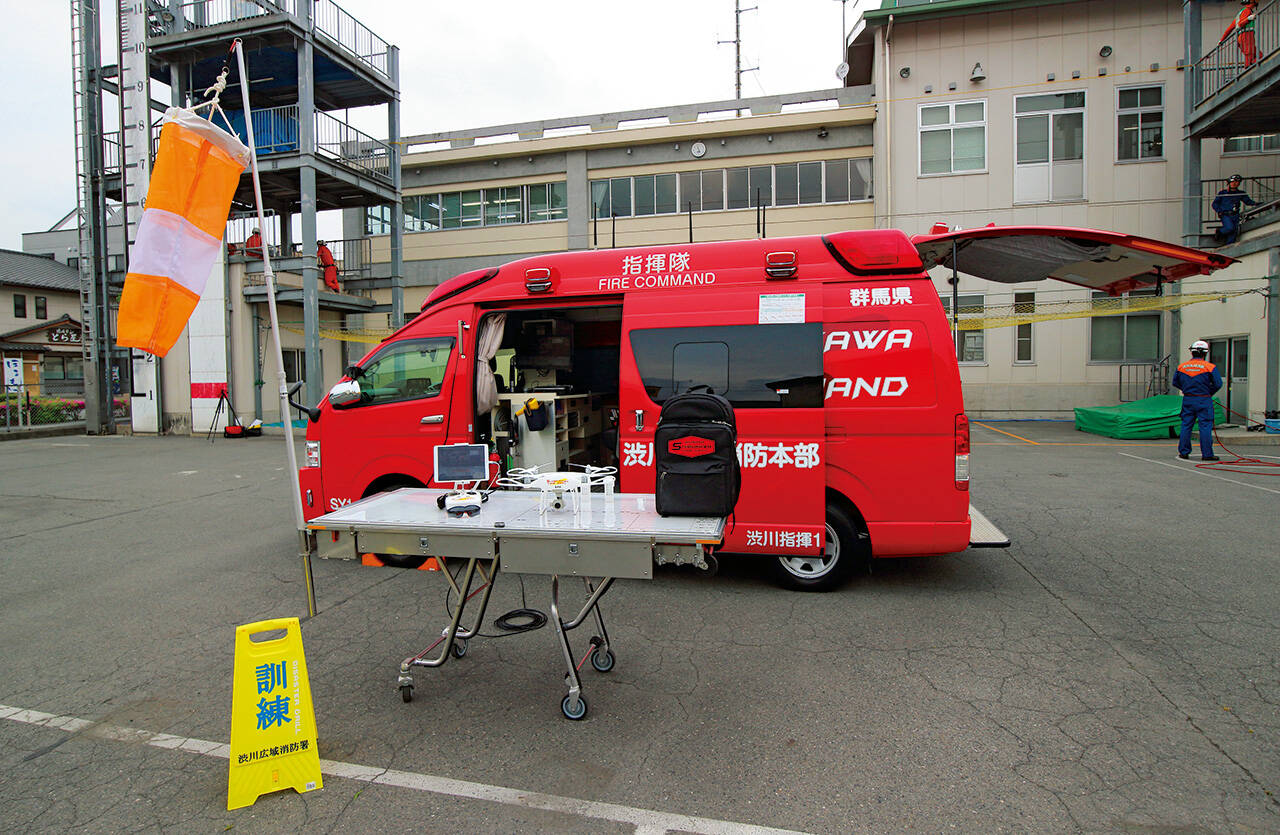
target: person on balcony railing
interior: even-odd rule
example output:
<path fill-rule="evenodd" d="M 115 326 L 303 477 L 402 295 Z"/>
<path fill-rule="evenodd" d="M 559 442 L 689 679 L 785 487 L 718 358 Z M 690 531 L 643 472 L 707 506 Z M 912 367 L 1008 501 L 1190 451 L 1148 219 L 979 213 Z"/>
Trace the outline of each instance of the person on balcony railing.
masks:
<path fill-rule="evenodd" d="M 1258 58 L 1255 34 L 1255 21 L 1257 14 L 1257 0 L 1242 0 L 1244 7 L 1229 25 L 1220 40 L 1220 44 L 1226 41 L 1233 31 L 1236 32 L 1238 46 L 1243 56 L 1245 70 L 1256 64 Z"/>
<path fill-rule="evenodd" d="M 318 262 L 323 272 L 323 281 L 327 288 L 335 292 L 341 291 L 337 276 L 337 269 L 333 254 L 324 241 L 320 239 L 317 243 L 317 256 Z"/>
<path fill-rule="evenodd" d="M 1221 224 L 1214 236 L 1217 242 L 1227 244 L 1234 243 L 1239 235 L 1242 204 L 1257 205 L 1257 201 L 1253 200 L 1241 187 L 1242 178 L 1238 173 L 1228 179 L 1226 187 L 1219 191 L 1212 204 L 1212 210 L 1218 214 Z"/>
<path fill-rule="evenodd" d="M 263 255 L 263 243 L 259 228 L 255 226 L 246 240 L 244 245 L 246 257 L 262 259 Z"/>

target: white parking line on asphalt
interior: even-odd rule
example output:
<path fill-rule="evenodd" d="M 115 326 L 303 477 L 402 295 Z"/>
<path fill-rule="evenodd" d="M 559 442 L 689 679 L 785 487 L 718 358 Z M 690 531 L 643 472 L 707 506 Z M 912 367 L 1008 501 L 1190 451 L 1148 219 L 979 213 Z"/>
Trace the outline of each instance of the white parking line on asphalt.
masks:
<path fill-rule="evenodd" d="M 455 797 L 486 801 L 635 826 L 636 835 L 653 835 L 670 831 L 724 835 L 804 835 L 795 831 L 650 810 L 616 804 L 591 801 L 435 776 L 321 759 L 321 770 L 325 775 Z M 62 716 L 0 704 L 0 719 L 51 728 L 73 733 L 92 730 L 96 737 L 224 759 L 231 757 L 228 744 L 103 724 L 78 717 Z"/>
<path fill-rule="evenodd" d="M 1280 495 L 1280 490 L 1273 489 L 1217 475 L 1207 472 L 1202 468 L 1175 464 L 1121 452 L 1116 454 L 1139 460 L 1172 468 L 1177 470 L 1191 473 L 1271 493 Z"/>

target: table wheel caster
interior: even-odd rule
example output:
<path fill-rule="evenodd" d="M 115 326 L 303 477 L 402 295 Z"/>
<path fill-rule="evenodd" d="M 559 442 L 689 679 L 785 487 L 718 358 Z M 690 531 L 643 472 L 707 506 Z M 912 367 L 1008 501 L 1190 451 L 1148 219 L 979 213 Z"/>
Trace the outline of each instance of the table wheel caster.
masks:
<path fill-rule="evenodd" d="M 606 673 L 610 671 L 614 668 L 616 660 L 613 652 L 609 649 L 596 649 L 591 656 L 591 663 L 594 669 L 601 673 Z"/>
<path fill-rule="evenodd" d="M 587 712 L 587 702 L 582 696 L 578 696 L 576 709 L 571 708 L 571 697 L 566 695 L 562 701 L 561 709 L 563 714 L 567 719 L 574 720 L 580 720 L 584 718 Z"/>

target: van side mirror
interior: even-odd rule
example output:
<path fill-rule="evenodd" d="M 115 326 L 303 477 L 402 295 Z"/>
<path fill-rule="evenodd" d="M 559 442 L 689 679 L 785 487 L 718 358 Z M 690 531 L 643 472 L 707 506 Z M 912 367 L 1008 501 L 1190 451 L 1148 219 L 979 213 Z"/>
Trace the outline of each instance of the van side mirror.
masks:
<path fill-rule="evenodd" d="M 363 368 L 357 364 L 353 364 L 344 369 L 344 375 L 353 380 L 357 380 L 366 373 Z"/>
<path fill-rule="evenodd" d="M 339 381 L 333 386 L 328 394 L 328 400 L 332 406 L 344 406 L 360 401 L 362 395 L 359 384 L 353 380 Z"/>

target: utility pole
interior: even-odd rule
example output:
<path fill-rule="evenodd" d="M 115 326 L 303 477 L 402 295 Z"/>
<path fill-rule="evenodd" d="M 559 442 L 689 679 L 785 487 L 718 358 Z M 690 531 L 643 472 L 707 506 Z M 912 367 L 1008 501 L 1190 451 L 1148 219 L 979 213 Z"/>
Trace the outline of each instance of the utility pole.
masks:
<path fill-rule="evenodd" d="M 746 72 L 757 71 L 760 67 L 753 67 L 744 70 L 741 66 L 741 36 L 740 27 L 742 14 L 748 12 L 757 10 L 758 6 L 744 9 L 740 6 L 741 0 L 735 0 L 735 38 L 731 41 L 717 41 L 718 45 L 731 43 L 735 45 L 735 99 L 742 99 L 741 75 Z M 736 116 L 741 116 L 741 109 L 736 111 Z"/>
<path fill-rule="evenodd" d="M 846 39 L 848 34 L 846 20 L 846 9 L 848 0 L 837 0 L 841 5 L 841 37 L 840 60 L 843 64 L 847 59 L 847 43 Z"/>

